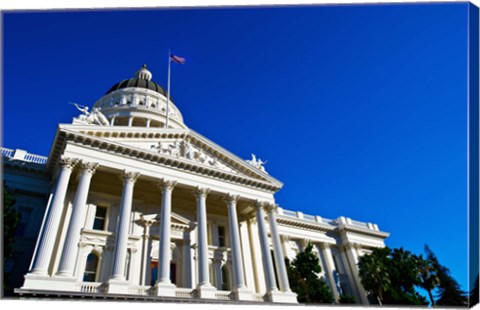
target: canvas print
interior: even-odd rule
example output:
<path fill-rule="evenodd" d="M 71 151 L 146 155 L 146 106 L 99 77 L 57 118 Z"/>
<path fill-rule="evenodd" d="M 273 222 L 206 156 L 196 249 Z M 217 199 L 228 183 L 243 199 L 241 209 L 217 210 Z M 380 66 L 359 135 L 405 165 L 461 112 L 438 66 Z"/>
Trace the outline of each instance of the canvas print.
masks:
<path fill-rule="evenodd" d="M 478 7 L 468 2 L 437 3 L 320 4 L 316 5 L 158 8 L 28 11 L 3 11 L 3 140 L 1 148 L 3 192 L 3 298 L 13 299 L 40 299 L 155 302 L 164 303 L 271 305 L 470 307 L 478 302 Z"/>

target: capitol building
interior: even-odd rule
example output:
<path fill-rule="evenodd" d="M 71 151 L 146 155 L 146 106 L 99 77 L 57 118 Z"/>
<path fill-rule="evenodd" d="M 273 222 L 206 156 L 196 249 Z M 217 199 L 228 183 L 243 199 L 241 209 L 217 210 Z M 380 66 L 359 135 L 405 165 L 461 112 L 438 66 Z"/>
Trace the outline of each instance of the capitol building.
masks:
<path fill-rule="evenodd" d="M 297 303 L 297 295 L 290 289 L 284 258 L 293 259 L 310 242 L 323 270 L 320 275 L 329 286 L 337 303 L 341 294 L 353 296 L 358 304 L 369 305 L 369 298 L 360 281 L 357 264 L 360 256 L 382 246 L 389 234 L 380 230 L 376 224 L 359 222 L 343 216 L 333 219 L 301 213 L 276 204 L 275 195 L 284 185 L 268 172 L 262 160 L 255 157 L 242 159 L 188 127 L 174 102 L 168 102 L 168 93 L 152 79 L 152 74 L 144 65 L 130 78 L 115 84 L 91 108 L 76 104 L 79 114 L 70 124 L 59 124 L 48 157 L 31 154 L 23 150 L 2 148 L 3 180 L 6 187 L 12 193 L 21 216 L 14 249 L 13 273 L 18 284 L 14 289 L 17 296 L 45 296 L 145 300 L 195 300 L 217 302 Z"/>

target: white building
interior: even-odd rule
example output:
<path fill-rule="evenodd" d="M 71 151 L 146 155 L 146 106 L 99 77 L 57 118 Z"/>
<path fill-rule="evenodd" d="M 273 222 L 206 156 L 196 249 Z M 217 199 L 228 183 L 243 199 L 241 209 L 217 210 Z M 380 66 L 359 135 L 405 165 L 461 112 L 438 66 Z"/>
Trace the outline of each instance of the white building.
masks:
<path fill-rule="evenodd" d="M 239 158 L 186 126 L 180 110 L 170 101 L 167 118 L 166 91 L 152 80 L 152 75 L 145 66 L 136 72 L 136 77 L 118 83 L 94 104 L 92 111 L 78 105 L 83 113 L 70 124 L 60 124 L 45 166 L 54 181 L 30 267 L 17 294 L 125 298 L 173 298 L 297 303 L 296 294 L 290 290 L 283 257 L 292 259 L 310 241 L 320 259 L 323 271 L 321 275 L 330 286 L 337 301 L 341 292 L 354 296 L 358 303 L 368 304 L 368 298 L 359 280 L 357 268 L 358 257 L 376 247 L 383 247 L 387 233 L 381 232 L 375 224 L 357 222 L 343 216 L 333 220 L 285 210 L 275 204 L 274 194 L 282 188 L 282 183 L 266 172 L 261 161 L 254 158 L 247 160 Z M 4 165 L 13 171 L 24 162 L 29 162 L 25 152 L 10 153 L 4 148 Z M 9 171 L 4 178 L 7 184 Z"/>

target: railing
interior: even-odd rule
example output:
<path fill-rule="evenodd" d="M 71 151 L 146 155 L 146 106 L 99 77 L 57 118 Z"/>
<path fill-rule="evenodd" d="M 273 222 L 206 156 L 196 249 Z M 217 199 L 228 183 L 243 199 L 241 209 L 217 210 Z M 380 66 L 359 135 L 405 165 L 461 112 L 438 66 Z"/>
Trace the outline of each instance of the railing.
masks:
<path fill-rule="evenodd" d="M 27 153 L 25 157 L 24 158 L 25 161 L 41 164 L 45 164 L 47 162 L 48 158 L 43 156 L 32 154 Z"/>
<path fill-rule="evenodd" d="M 216 291 L 215 294 L 215 298 L 219 300 L 232 300 L 232 296 L 230 291 Z"/>
<path fill-rule="evenodd" d="M 317 221 L 316 220 L 315 216 L 306 214 L 304 214 L 303 217 L 305 220 L 313 221 Z"/>
<path fill-rule="evenodd" d="M 177 288 L 175 291 L 175 297 L 184 298 L 194 298 L 192 289 L 186 288 Z"/>
<path fill-rule="evenodd" d="M 1 147 L 3 148 L 0 148 L 0 152 L 2 156 L 7 157 L 13 157 L 14 151 L 13 149 L 9 149 L 5 148 Z"/>
<path fill-rule="evenodd" d="M 1 147 L 0 150 L 0 154 L 4 157 L 13 158 L 11 159 L 21 160 L 26 162 L 30 162 L 39 164 L 43 164 L 47 163 L 48 159 L 48 157 L 32 154 L 26 152 L 26 151 L 18 149 L 15 150 Z"/>
<path fill-rule="evenodd" d="M 105 291 L 105 286 L 102 284 L 104 283 L 96 282 L 87 283 L 89 282 L 84 282 L 77 285 L 77 290 L 83 293 L 104 293 Z"/>
<path fill-rule="evenodd" d="M 151 291 L 151 287 L 149 286 L 131 286 L 133 287 L 129 287 L 128 290 L 129 294 L 140 295 L 145 295 L 143 296 L 150 295 Z"/>
<path fill-rule="evenodd" d="M 297 217 L 297 216 L 296 212 L 288 210 L 283 210 L 283 214 L 287 216 L 293 217 Z"/>
<path fill-rule="evenodd" d="M 285 216 L 301 219 L 311 222 L 321 223 L 335 226 L 339 224 L 338 219 L 334 220 L 317 216 L 301 213 L 303 212 L 298 212 L 282 209 L 281 213 Z M 357 221 L 352 220 L 348 218 L 346 223 L 354 226 L 368 229 L 373 230 L 378 230 L 378 225 Z"/>
<path fill-rule="evenodd" d="M 370 228 L 367 223 L 361 222 L 359 221 L 351 220 L 351 224 L 355 226 L 363 228 L 368 228 L 366 229 Z"/>

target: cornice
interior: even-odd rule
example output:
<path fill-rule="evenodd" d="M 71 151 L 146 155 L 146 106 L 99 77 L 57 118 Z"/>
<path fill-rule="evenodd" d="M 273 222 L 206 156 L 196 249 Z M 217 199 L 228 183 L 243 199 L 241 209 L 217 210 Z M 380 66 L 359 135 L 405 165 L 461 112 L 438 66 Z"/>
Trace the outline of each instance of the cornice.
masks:
<path fill-rule="evenodd" d="M 349 224 L 344 224 L 335 228 L 340 232 L 344 232 L 353 233 L 357 235 L 365 236 L 376 237 L 384 239 L 390 236 L 390 234 L 385 232 L 373 230 L 356 226 Z"/>
<path fill-rule="evenodd" d="M 277 221 L 278 223 L 289 227 L 305 229 L 310 229 L 308 230 L 327 232 L 327 231 L 348 232 L 353 233 L 359 235 L 370 238 L 379 238 L 383 239 L 387 238 L 391 234 L 384 232 L 372 230 L 365 228 L 358 227 L 351 225 L 341 225 L 341 226 L 323 223 L 314 222 L 303 219 L 293 218 L 288 216 L 277 214 Z"/>
<path fill-rule="evenodd" d="M 309 221 L 302 219 L 293 218 L 291 217 L 279 214 L 276 214 L 277 219 L 277 223 L 281 224 L 285 226 L 296 228 L 307 229 L 314 231 L 319 231 L 323 232 L 334 231 L 336 228 L 336 226 L 323 223 L 320 223 Z"/>
<path fill-rule="evenodd" d="M 7 157 L 2 157 L 1 161 L 4 166 L 13 167 L 11 168 L 16 168 L 27 171 L 33 171 L 47 175 L 49 175 L 47 164 L 43 164 L 28 162 L 20 160 L 5 158 Z"/>

